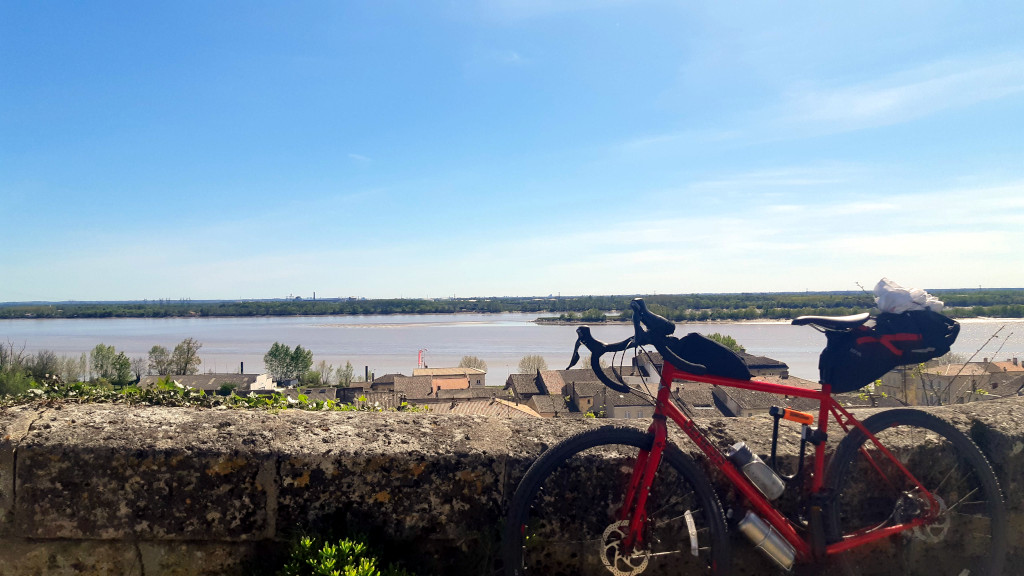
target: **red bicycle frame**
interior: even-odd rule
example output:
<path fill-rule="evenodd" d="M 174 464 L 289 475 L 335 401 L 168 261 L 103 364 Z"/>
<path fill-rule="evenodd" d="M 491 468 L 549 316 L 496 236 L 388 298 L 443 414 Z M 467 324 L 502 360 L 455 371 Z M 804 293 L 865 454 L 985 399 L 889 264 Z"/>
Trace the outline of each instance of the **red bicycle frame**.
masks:
<path fill-rule="evenodd" d="M 940 508 L 936 499 L 885 446 L 831 396 L 831 387 L 825 384 L 818 390 L 753 380 L 743 380 L 707 375 L 696 375 L 679 370 L 666 361 L 661 375 L 653 421 L 648 431 L 655 437 L 651 450 L 639 453 L 618 519 L 629 521 L 629 531 L 624 544 L 628 547 L 642 544 L 644 523 L 646 519 L 646 500 L 667 441 L 667 420 L 671 419 L 686 433 L 707 457 L 712 467 L 722 472 L 756 512 L 793 546 L 799 559 L 812 559 L 816 552 L 828 555 L 839 553 L 927 523 L 939 513 Z M 827 545 L 823 551 L 814 551 L 809 535 L 806 539 L 800 535 L 795 524 L 778 510 L 717 447 L 713 445 L 692 420 L 670 400 L 671 383 L 676 380 L 696 381 L 722 386 L 818 400 L 819 404 L 818 423 L 820 432 L 827 434 L 829 415 L 847 433 L 855 427 L 919 489 L 929 503 L 929 513 L 924 517 L 888 527 L 846 535 L 840 541 Z M 825 442 L 818 442 L 814 448 L 810 495 L 820 494 L 824 484 Z M 862 448 L 869 461 L 885 477 L 879 466 L 869 454 Z"/>

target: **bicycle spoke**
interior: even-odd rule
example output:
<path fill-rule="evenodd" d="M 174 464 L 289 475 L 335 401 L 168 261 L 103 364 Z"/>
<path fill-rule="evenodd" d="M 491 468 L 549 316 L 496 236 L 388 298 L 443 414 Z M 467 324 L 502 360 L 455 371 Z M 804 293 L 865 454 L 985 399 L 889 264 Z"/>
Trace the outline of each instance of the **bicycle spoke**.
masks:
<path fill-rule="evenodd" d="M 998 483 L 980 452 L 968 438 L 947 423 L 920 411 L 903 409 L 879 413 L 862 422 L 884 445 L 899 445 L 899 451 L 889 448 L 911 475 L 920 483 L 920 488 L 887 458 L 879 460 L 873 451 L 862 451 L 866 436 L 859 432 L 844 439 L 836 453 L 829 471 L 830 485 L 838 496 L 829 513 L 830 538 L 835 540 L 843 535 L 860 534 L 883 527 L 927 518 L 931 504 L 921 487 L 934 497 L 939 507 L 938 514 L 922 524 L 849 552 L 838 558 L 840 571 L 849 576 L 872 576 L 885 573 L 887 567 L 899 566 L 902 573 L 911 576 L 958 576 L 965 571 L 972 576 L 999 576 L 1006 547 L 1005 519 Z M 898 488 L 892 491 L 878 490 L 877 472 L 884 472 Z M 948 461 L 951 466 L 936 470 L 934 463 Z M 876 459 L 874 465 L 866 461 L 870 452 Z"/>
<path fill-rule="evenodd" d="M 563 451 L 535 464 L 522 483 L 534 486 L 523 494 L 517 491 L 506 527 L 506 539 L 513 535 L 512 544 L 506 548 L 507 573 L 516 576 L 598 574 L 688 575 L 713 574 L 711 566 L 727 567 L 724 517 L 718 507 L 719 522 L 715 524 L 713 493 L 707 481 L 692 462 L 687 463 L 679 451 L 665 453 L 649 490 L 644 520 L 636 548 L 626 549 L 622 543 L 626 538 L 630 522 L 619 515 L 638 449 L 648 444 L 649 436 L 635 429 L 608 428 L 577 435 Z M 516 526 L 525 526 L 528 536 L 524 541 L 516 530 Z M 696 525 L 692 533 L 686 520 L 687 514 Z M 697 490 L 694 483 L 706 483 Z M 696 543 L 697 557 L 691 553 Z"/>

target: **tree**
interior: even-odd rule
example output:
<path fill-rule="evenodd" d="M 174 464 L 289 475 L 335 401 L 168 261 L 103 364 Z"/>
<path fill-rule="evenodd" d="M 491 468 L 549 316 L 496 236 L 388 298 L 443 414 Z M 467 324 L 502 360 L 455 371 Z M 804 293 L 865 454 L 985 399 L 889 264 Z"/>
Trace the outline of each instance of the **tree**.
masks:
<path fill-rule="evenodd" d="M 27 391 L 32 385 L 32 380 L 27 371 L 28 365 L 28 358 L 24 352 L 24 347 L 17 350 L 12 342 L 5 344 L 0 344 L 0 396 L 9 394 L 14 395 Z"/>
<path fill-rule="evenodd" d="M 57 374 L 62 381 L 68 383 L 80 381 L 85 379 L 88 369 L 88 359 L 86 354 L 82 354 L 79 358 L 64 356 L 60 357 L 59 368 Z"/>
<path fill-rule="evenodd" d="M 112 377 L 107 379 L 116 386 L 126 386 L 132 384 L 135 380 L 132 372 L 131 361 L 124 352 L 120 352 L 114 358 L 112 364 Z"/>
<path fill-rule="evenodd" d="M 287 380 L 290 373 L 291 350 L 288 346 L 275 342 L 264 356 L 264 361 L 265 367 L 275 381 Z"/>
<path fill-rule="evenodd" d="M 192 338 L 187 338 L 177 345 L 171 355 L 170 361 L 173 374 L 178 375 L 190 375 L 198 373 L 198 368 L 201 363 L 198 352 L 202 345 L 201 343 Z"/>
<path fill-rule="evenodd" d="M 289 346 L 275 342 L 264 356 L 264 363 L 267 370 L 272 376 L 274 380 L 278 382 L 300 378 L 309 371 L 312 366 L 312 351 L 304 349 L 298 344 L 293 351 Z"/>
<path fill-rule="evenodd" d="M 475 368 L 485 372 L 487 371 L 487 365 L 485 361 L 475 356 L 467 356 L 462 357 L 458 366 L 464 368 Z"/>
<path fill-rule="evenodd" d="M 316 369 L 313 371 L 319 376 L 318 385 L 325 387 L 331 385 L 331 379 L 335 371 L 333 365 L 328 364 L 325 360 L 321 360 L 316 365 Z"/>
<path fill-rule="evenodd" d="M 546 361 L 542 355 L 526 355 L 519 361 L 518 368 L 519 373 L 524 374 L 534 374 L 539 370 L 547 370 L 548 368 Z"/>
<path fill-rule="evenodd" d="M 99 343 L 90 353 L 90 366 L 92 374 L 97 378 L 109 381 L 114 379 L 116 372 L 114 362 L 117 355 L 115 348 Z"/>
<path fill-rule="evenodd" d="M 745 348 L 737 343 L 735 339 L 730 336 L 717 333 L 713 333 L 708 336 L 708 338 L 726 347 L 735 352 L 745 352 Z"/>
<path fill-rule="evenodd" d="M 337 369 L 337 376 L 338 386 L 343 387 L 349 387 L 353 381 L 353 375 L 354 369 L 350 362 L 346 361 L 345 367 Z"/>
<path fill-rule="evenodd" d="M 166 347 L 155 345 L 150 350 L 148 354 L 148 369 L 150 374 L 161 376 L 169 375 L 171 372 L 171 367 L 170 354 Z"/>
<path fill-rule="evenodd" d="M 30 367 L 30 375 L 39 383 L 49 376 L 54 376 L 59 374 L 60 370 L 61 361 L 54 351 L 47 350 L 41 350 L 36 353 Z"/>
<path fill-rule="evenodd" d="M 131 360 L 131 369 L 135 376 L 135 381 L 137 382 L 141 381 L 141 379 L 147 366 L 147 360 L 139 355 Z"/>

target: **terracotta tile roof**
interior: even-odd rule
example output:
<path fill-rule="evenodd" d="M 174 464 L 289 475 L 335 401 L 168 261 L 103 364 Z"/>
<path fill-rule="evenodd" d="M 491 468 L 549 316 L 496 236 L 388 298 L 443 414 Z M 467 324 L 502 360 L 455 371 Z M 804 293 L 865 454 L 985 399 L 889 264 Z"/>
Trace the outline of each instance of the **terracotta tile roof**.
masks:
<path fill-rule="evenodd" d="M 468 389 L 470 386 L 469 380 L 464 377 L 453 378 L 451 377 L 431 377 L 432 381 L 432 387 L 439 389 Z"/>
<path fill-rule="evenodd" d="M 540 389 L 541 387 L 549 394 L 561 394 L 566 384 L 562 377 L 560 371 L 545 370 L 547 371 L 540 371 L 539 373 Z"/>
<path fill-rule="evenodd" d="M 989 363 L 990 367 L 994 369 L 997 372 L 1024 372 L 1024 367 L 1011 361 L 1003 361 L 1001 362 L 993 362 Z"/>
<path fill-rule="evenodd" d="M 500 399 L 479 399 L 454 400 L 450 402 L 431 403 L 427 406 L 431 413 L 446 414 L 477 415 L 513 418 L 538 418 L 542 416 L 524 404 L 517 404 Z"/>

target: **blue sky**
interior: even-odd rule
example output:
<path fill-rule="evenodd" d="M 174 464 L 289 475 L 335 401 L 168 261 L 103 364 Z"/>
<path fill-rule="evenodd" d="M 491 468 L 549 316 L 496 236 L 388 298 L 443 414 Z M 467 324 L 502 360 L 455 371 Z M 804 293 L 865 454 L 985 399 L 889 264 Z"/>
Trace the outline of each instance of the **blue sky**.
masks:
<path fill-rule="evenodd" d="M 1024 4 L 1017 2 L 744 3 L 602 0 L 267 2 L 0 2 L 0 301 L 318 296 L 411 297 L 853 290 L 887 276 L 902 284 L 929 288 L 1024 287 Z"/>

